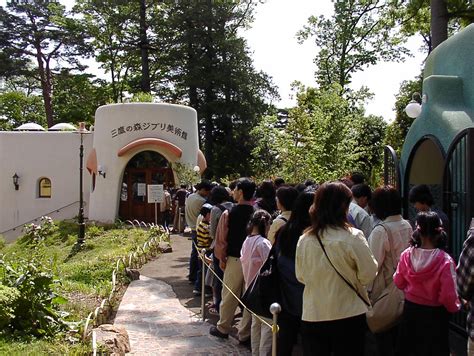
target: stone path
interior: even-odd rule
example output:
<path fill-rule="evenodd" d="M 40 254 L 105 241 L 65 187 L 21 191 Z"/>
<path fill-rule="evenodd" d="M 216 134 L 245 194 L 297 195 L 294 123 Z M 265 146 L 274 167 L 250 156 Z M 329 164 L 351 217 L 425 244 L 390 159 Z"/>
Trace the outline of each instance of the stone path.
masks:
<path fill-rule="evenodd" d="M 185 236 L 173 235 L 171 239 L 173 249 L 172 253 L 162 255 L 157 259 L 146 264 L 141 270 L 140 280 L 134 281 L 130 284 L 120 304 L 114 323 L 123 326 L 127 329 L 130 338 L 131 354 L 136 355 L 250 355 L 250 351 L 239 344 L 237 340 L 232 337 L 225 341 L 209 335 L 210 322 L 215 323 L 215 318 L 202 322 L 200 314 L 200 297 L 192 297 L 192 287 L 187 280 L 187 265 L 191 242 Z"/>

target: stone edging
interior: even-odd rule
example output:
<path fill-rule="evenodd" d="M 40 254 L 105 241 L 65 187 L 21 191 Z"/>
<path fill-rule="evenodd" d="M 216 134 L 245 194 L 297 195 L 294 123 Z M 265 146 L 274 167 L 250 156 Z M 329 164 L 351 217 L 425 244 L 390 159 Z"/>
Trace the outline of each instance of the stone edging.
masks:
<path fill-rule="evenodd" d="M 96 327 L 104 323 L 112 307 L 116 306 L 117 298 L 117 273 L 125 274 L 125 270 L 128 268 L 139 268 L 148 261 L 150 257 L 155 257 L 159 249 L 159 245 L 169 235 L 165 227 L 159 226 L 160 230 L 160 235 L 154 236 L 144 243 L 143 246 L 138 246 L 135 252 L 131 252 L 128 257 L 120 257 L 117 261 L 111 277 L 112 281 L 112 289 L 108 298 L 102 300 L 100 306 L 96 307 L 94 311 L 90 313 L 86 319 L 82 335 L 82 340 L 86 340 L 90 336 L 89 327 Z M 93 336 L 93 348 L 96 349 L 96 345 L 94 345 L 95 338 Z"/>

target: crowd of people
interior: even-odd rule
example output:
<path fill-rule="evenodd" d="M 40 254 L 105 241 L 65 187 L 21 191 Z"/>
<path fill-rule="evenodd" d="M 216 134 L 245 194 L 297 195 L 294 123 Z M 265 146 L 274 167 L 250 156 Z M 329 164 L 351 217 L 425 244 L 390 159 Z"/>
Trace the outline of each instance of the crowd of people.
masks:
<path fill-rule="evenodd" d="M 458 311 L 464 298 L 470 301 L 474 290 L 474 243 L 468 238 L 461 256 L 457 279 L 455 262 L 447 252 L 447 218 L 444 212 L 433 209 L 433 198 L 427 185 L 415 186 L 410 190 L 409 201 L 418 212 L 414 221 L 407 221 L 401 216 L 402 202 L 399 193 L 393 186 L 382 186 L 372 190 L 359 173 L 319 185 L 310 180 L 298 185 L 286 184 L 281 178 L 258 185 L 251 179 L 243 177 L 233 182 L 227 187 L 204 181 L 196 185 L 194 192 L 184 194 L 185 186 L 177 192 L 180 206 L 184 205 L 185 221 L 191 232 L 192 241 L 189 268 L 189 281 L 194 284 L 193 294 L 212 296 L 208 312 L 219 316 L 219 321 L 210 330 L 211 336 L 228 339 L 238 307 L 243 309 L 237 335 L 239 342 L 250 346 L 253 355 L 270 355 L 272 351 L 272 321 L 268 312 L 259 308 L 249 311 L 241 306 L 241 297 L 254 304 L 257 293 L 248 293 L 273 272 L 272 287 L 260 293 L 258 298 L 265 298 L 279 303 L 282 307 L 278 318 L 277 353 L 289 356 L 300 338 L 304 355 L 362 355 L 370 342 L 379 355 L 449 355 L 449 314 Z M 381 327 L 373 316 L 386 306 L 379 302 L 386 296 L 396 297 L 395 291 L 401 294 L 401 313 Z M 205 291 L 201 287 L 202 260 L 210 267 L 205 279 Z M 203 248 L 206 252 L 204 256 L 198 256 Z M 469 330 L 474 335 L 474 331 L 468 322 Z M 471 340 L 468 347 L 474 352 Z"/>

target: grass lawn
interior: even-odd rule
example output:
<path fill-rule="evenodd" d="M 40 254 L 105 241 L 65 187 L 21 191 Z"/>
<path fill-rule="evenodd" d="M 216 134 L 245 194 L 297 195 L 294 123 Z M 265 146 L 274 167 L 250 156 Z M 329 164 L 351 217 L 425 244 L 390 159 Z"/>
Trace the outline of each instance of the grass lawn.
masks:
<path fill-rule="evenodd" d="M 47 236 L 41 244 L 36 244 L 26 237 L 21 238 L 15 243 L 0 247 L 0 258 L 12 266 L 27 263 L 34 255 L 40 258 L 42 264 L 53 271 L 56 278 L 60 281 L 55 288 L 56 293 L 66 299 L 65 303 L 60 306 L 61 310 L 70 313 L 66 320 L 75 322 L 84 321 L 88 314 L 98 306 L 103 298 L 107 298 L 112 290 L 111 277 L 116 262 L 119 257 L 126 257 L 139 246 L 143 245 L 152 235 L 151 231 L 107 228 L 88 226 L 86 233 L 86 242 L 79 251 L 74 247 L 77 240 L 77 224 L 69 222 L 59 222 L 55 230 Z M 79 340 L 79 334 L 61 333 L 48 340 L 15 335 L 10 332 L 0 331 L 0 354 L 18 355 L 71 354 L 84 354 L 91 351 L 90 343 L 83 344 Z M 0 284 L 8 272 L 0 264 Z M 127 283 L 126 277 L 120 277 L 120 282 Z"/>

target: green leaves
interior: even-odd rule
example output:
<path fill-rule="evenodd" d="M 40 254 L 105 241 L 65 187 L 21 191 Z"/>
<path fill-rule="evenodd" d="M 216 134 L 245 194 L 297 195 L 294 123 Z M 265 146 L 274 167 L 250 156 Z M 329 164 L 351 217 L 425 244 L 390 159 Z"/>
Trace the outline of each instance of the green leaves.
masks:
<path fill-rule="evenodd" d="M 18 334 L 40 336 L 53 336 L 58 332 L 65 329 L 66 325 L 56 306 L 60 303 L 65 303 L 65 299 L 56 295 L 54 286 L 57 282 L 54 278 L 51 271 L 35 253 L 29 260 L 21 259 L 14 262 L 10 262 L 0 261 L 0 268 L 9 272 L 3 275 L 0 286 L 0 308 L 3 300 L 8 297 L 9 301 L 8 309 L 9 319 L 6 326 L 9 330 Z"/>
<path fill-rule="evenodd" d="M 380 163 L 382 151 L 381 143 L 384 135 L 385 124 L 381 117 L 365 116 L 362 110 L 358 109 L 340 94 L 341 87 L 335 84 L 327 88 L 307 88 L 299 85 L 297 93 L 298 105 L 289 110 L 287 124 L 283 127 L 277 127 L 278 120 L 275 116 L 263 118 L 261 122 L 252 132 L 253 139 L 257 142 L 257 146 L 252 152 L 253 162 L 257 171 L 257 176 L 262 177 L 277 175 L 284 177 L 287 182 L 298 183 L 310 178 L 320 182 L 337 179 L 352 171 L 361 171 L 369 178 L 372 172 Z"/>
<path fill-rule="evenodd" d="M 343 92 L 347 92 L 347 87 L 351 82 L 352 74 L 376 63 L 380 60 L 389 61 L 400 61 L 408 52 L 402 45 L 405 39 L 394 29 L 394 19 L 390 11 L 390 1 L 386 0 L 334 0 L 334 14 L 330 19 L 323 16 L 317 18 L 313 16 L 308 19 L 308 24 L 298 34 L 298 40 L 303 41 L 314 36 L 315 44 L 321 48 L 315 60 L 317 65 L 316 78 L 319 86 L 328 86 L 335 82 L 342 87 Z"/>

